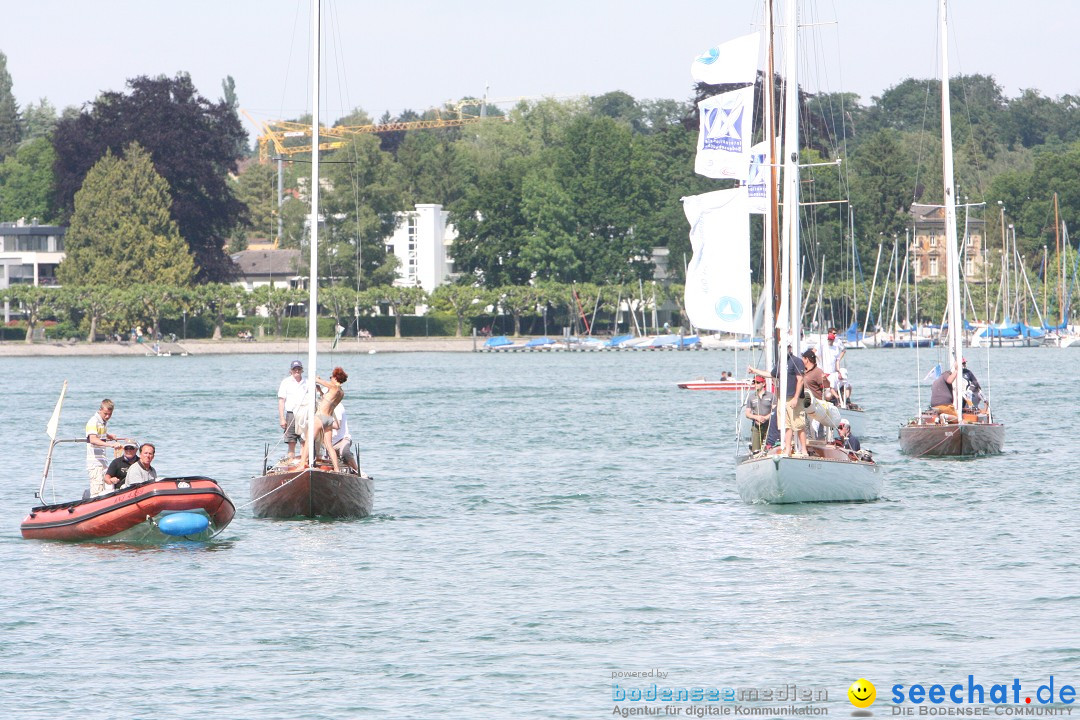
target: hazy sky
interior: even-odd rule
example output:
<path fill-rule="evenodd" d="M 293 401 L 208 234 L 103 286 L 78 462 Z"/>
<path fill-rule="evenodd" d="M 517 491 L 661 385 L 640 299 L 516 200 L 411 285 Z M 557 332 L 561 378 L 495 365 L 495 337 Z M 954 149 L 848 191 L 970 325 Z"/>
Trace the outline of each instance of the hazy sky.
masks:
<path fill-rule="evenodd" d="M 751 30 L 761 15 L 760 2 L 749 0 L 550 0 L 533 3 L 485 0 L 412 0 L 408 2 L 324 0 L 324 26 L 333 34 L 323 50 L 332 69 L 326 70 L 324 112 L 333 120 L 359 105 L 377 119 L 384 111 L 419 110 L 467 95 L 481 95 L 489 84 L 491 98 L 592 95 L 620 89 L 636 97 L 686 99 L 690 94 L 689 61 L 709 46 Z M 241 106 L 262 120 L 294 117 L 308 111 L 308 0 L 10 0 L 3 5 L 0 40 L 20 107 L 45 97 L 58 108 L 90 102 L 102 90 L 123 90 L 127 77 L 188 72 L 203 95 L 217 100 L 224 76 L 234 77 Z M 1073 39 L 1080 24 L 1080 2 L 1066 0 L 952 0 L 952 72 L 992 74 L 1010 97 L 1034 87 L 1050 97 L 1080 92 Z M 936 75 L 936 0 L 807 0 L 802 21 L 837 21 L 817 34 L 832 67 L 816 71 L 829 79 L 827 90 L 856 92 L 866 101 L 905 78 Z"/>

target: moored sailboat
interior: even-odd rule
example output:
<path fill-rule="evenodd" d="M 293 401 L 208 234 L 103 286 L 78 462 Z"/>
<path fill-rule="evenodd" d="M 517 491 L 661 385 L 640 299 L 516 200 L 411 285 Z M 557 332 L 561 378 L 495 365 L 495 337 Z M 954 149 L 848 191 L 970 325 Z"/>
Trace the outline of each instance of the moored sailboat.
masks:
<path fill-rule="evenodd" d="M 309 451 L 300 468 L 288 457 L 263 469 L 262 475 L 252 479 L 250 489 L 254 516 L 259 517 L 284 518 L 302 517 L 363 518 L 372 512 L 374 500 L 374 480 L 362 472 L 354 472 L 347 466 L 340 464 L 336 470 L 328 460 L 316 457 L 316 442 L 306 444 Z M 312 0 L 313 52 L 311 178 L 310 246 L 308 316 L 308 367 L 313 373 L 317 365 L 317 337 L 319 196 L 320 26 L 320 0 Z M 315 426 L 316 393 L 310 391 L 306 404 L 306 433 L 313 433 Z"/>
<path fill-rule="evenodd" d="M 965 382 L 962 371 L 961 295 L 953 159 L 948 62 L 948 43 L 947 0 L 939 0 L 941 48 L 942 140 L 943 172 L 948 291 L 947 312 L 949 326 L 948 343 L 951 368 L 944 377 L 952 376 L 952 414 L 946 414 L 934 410 L 922 412 L 899 429 L 899 442 L 903 453 L 918 457 L 965 457 L 1001 453 L 1004 444 L 1005 429 L 1003 424 L 995 421 L 990 410 L 977 414 L 964 411 Z"/>

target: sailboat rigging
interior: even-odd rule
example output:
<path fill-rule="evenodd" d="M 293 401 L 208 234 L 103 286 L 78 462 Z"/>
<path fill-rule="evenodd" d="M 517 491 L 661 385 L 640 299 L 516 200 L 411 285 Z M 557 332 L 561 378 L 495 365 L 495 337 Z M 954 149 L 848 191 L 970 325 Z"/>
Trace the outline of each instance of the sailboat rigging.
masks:
<path fill-rule="evenodd" d="M 316 442 L 306 442 L 307 455 L 299 468 L 288 458 L 277 462 L 251 481 L 253 512 L 256 517 L 273 517 L 277 518 L 308 517 L 356 518 L 368 516 L 373 509 L 374 480 L 362 473 L 351 472 L 346 465 L 336 469 L 328 462 L 316 457 Z M 312 111 L 310 244 L 308 316 L 308 367 L 313 374 L 317 366 L 318 243 L 319 219 L 320 55 L 320 0 L 312 0 L 313 57 L 312 62 Z M 312 380 L 306 403 L 306 433 L 310 435 L 316 432 L 316 408 L 317 399 Z"/>
<path fill-rule="evenodd" d="M 947 0 L 940 0 L 942 139 L 945 234 L 947 249 L 947 305 L 949 362 L 951 366 L 936 382 L 946 383 L 951 389 L 951 412 L 942 404 L 929 411 L 922 412 L 899 429 L 899 440 L 902 451 L 908 455 L 931 457 L 960 457 L 1001 453 L 1006 431 L 1003 424 L 995 422 L 988 406 L 983 413 L 975 413 L 964 407 L 964 390 L 967 383 L 961 371 L 963 366 L 962 349 L 963 329 L 953 160 L 948 57 Z"/>
<path fill-rule="evenodd" d="M 769 75 L 766 79 L 766 162 L 770 169 L 766 192 L 765 224 L 766 287 L 766 365 L 776 362 L 781 402 L 787 402 L 789 349 L 799 349 L 802 299 L 799 234 L 799 158 L 797 54 L 797 1 L 787 0 L 786 20 L 784 140 L 783 201 L 782 231 L 777 232 L 777 145 L 772 134 L 773 114 L 771 110 L 773 10 L 771 0 L 765 0 L 765 30 L 768 40 Z M 777 503 L 872 500 L 879 497 L 882 485 L 881 469 L 865 455 L 860 456 L 833 443 L 814 440 L 798 455 L 782 455 L 778 447 L 737 458 L 736 485 L 741 498 L 747 502 Z M 684 209 L 692 226 L 691 239 L 696 253 L 687 276 L 687 309 L 692 307 L 691 299 L 706 297 L 709 290 L 725 280 L 720 274 L 727 268 L 715 267 L 716 277 L 705 276 L 701 269 L 709 249 L 709 243 L 717 241 L 703 236 L 722 229 L 726 249 L 744 258 L 742 243 L 749 243 L 749 204 L 744 205 L 740 214 L 729 209 L 736 204 L 737 192 L 749 193 L 746 185 L 739 189 L 714 192 L 684 200 Z M 747 162 L 739 176 L 703 173 L 701 156 L 710 149 L 705 112 L 721 103 L 720 96 L 702 101 L 702 139 L 699 143 L 698 171 L 710 177 L 744 177 L 751 162 Z M 691 318 L 698 327 L 748 334 L 754 329 L 748 321 L 740 328 L 702 312 L 703 321 Z M 708 197 L 722 198 L 726 226 L 706 225 L 706 212 L 719 212 L 720 204 L 709 205 Z M 789 422 L 783 411 L 777 413 L 782 438 Z M 836 425 L 837 417 L 822 410 L 826 424 Z M 804 402 L 801 397 L 791 399 L 792 404 Z M 747 275 L 742 271 L 743 282 L 749 283 Z"/>

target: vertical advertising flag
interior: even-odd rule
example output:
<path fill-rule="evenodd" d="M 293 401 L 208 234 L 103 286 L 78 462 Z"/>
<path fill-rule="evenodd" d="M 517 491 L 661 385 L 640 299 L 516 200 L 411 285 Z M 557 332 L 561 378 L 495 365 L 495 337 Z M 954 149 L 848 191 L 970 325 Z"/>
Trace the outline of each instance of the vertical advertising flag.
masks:
<path fill-rule="evenodd" d="M 748 178 L 742 186 L 747 195 L 748 211 L 757 214 L 765 214 L 768 202 L 767 189 L 767 183 L 769 179 L 769 172 L 767 142 L 761 142 L 751 148 L 750 153 L 750 166 Z"/>
<path fill-rule="evenodd" d="M 685 289 L 685 307 L 691 323 L 701 329 L 751 334 L 753 315 L 750 276 L 750 233 L 745 190 L 737 188 L 683 198 L 684 212 L 691 225 L 690 238 L 694 255 L 687 269 Z"/>
<path fill-rule="evenodd" d="M 707 177 L 746 180 L 750 166 L 750 141 L 752 129 L 753 105 L 753 85 L 748 87 L 708 98 L 699 103 L 700 128 L 695 165 L 696 172 Z"/>
<path fill-rule="evenodd" d="M 760 52 L 760 33 L 752 33 L 710 48 L 699 55 L 692 60 L 691 73 L 694 81 L 713 85 L 753 83 L 756 79 L 757 69 Z"/>

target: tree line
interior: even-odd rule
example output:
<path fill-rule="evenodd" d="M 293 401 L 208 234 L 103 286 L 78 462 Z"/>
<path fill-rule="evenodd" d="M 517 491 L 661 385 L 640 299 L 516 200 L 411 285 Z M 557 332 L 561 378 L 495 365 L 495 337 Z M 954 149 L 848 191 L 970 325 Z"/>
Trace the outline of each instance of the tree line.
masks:
<path fill-rule="evenodd" d="M 629 284 L 653 278 L 652 247 L 668 247 L 671 277 L 678 283 L 691 253 L 680 198 L 723 185 L 692 173 L 697 131 L 696 100 L 724 88 L 697 85 L 685 100 L 638 100 L 622 92 L 564 101 L 522 102 L 505 112 L 489 107 L 489 121 L 451 129 L 355 135 L 344 147 L 325 153 L 320 265 L 324 280 L 360 290 L 391 284 L 398 264 L 384 246 L 401 213 L 419 203 L 441 203 L 459 233 L 451 251 L 458 283 L 485 289 L 553 283 Z M 282 247 L 302 247 L 307 240 L 307 165 L 302 159 L 285 164 L 285 204 L 277 207 L 276 168 L 254 163 L 238 118 L 235 85 L 227 78 L 216 102 L 199 95 L 189 76 L 132 78 L 125 92 L 107 91 L 83 108 L 57 112 L 44 100 L 21 110 L 15 105 L 5 59 L 0 52 L 0 221 L 26 217 L 69 225 L 68 255 L 59 272 L 62 282 L 78 284 L 142 283 L 183 286 L 234 280 L 235 271 L 227 252 L 244 248 L 250 237 L 276 238 Z M 801 94 L 802 156 L 807 164 L 842 159 L 842 164 L 804 169 L 805 200 L 845 200 L 812 207 L 812 232 L 804 233 L 805 275 L 837 282 L 866 281 L 878 243 L 905 234 L 912 202 L 937 203 L 941 193 L 937 81 L 908 78 L 864 104 L 856 94 Z M 991 76 L 967 75 L 952 79 L 958 193 L 986 219 L 986 245 L 1000 247 L 1000 213 L 1014 227 L 1029 268 L 1038 269 L 1043 244 L 1055 249 L 1051 197 L 1057 192 L 1062 219 L 1074 228 L 1080 220 L 1080 126 L 1075 96 L 1048 99 L 1032 89 L 1009 99 Z M 372 122 L 361 108 L 336 123 L 353 126 Z M 752 276 L 760 281 L 761 249 L 754 242 Z M 425 114 L 408 111 L 383 121 L 421 119 Z M 759 100 L 770 84 L 763 76 L 757 85 Z"/>

